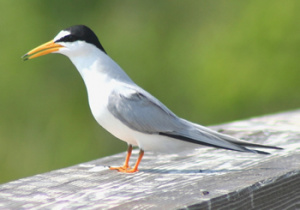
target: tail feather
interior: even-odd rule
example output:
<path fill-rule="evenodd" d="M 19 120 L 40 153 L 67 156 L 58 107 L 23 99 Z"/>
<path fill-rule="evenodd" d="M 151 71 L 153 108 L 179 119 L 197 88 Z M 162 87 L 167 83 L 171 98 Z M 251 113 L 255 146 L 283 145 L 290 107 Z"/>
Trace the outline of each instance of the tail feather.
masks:
<path fill-rule="evenodd" d="M 248 149 L 247 147 L 261 148 L 270 149 L 274 149 L 281 150 L 282 148 L 274 146 L 264 145 L 252 143 L 240 140 L 228 135 L 216 132 L 207 128 L 203 128 L 198 125 L 197 128 L 198 126 L 197 132 L 191 132 L 193 133 L 192 137 L 189 135 L 182 134 L 175 132 L 170 133 L 168 132 L 160 132 L 159 135 L 167 136 L 173 138 L 173 139 L 177 139 L 185 141 L 192 143 L 224 149 L 242 152 L 249 152 L 258 154 L 269 155 L 270 153 L 264 151 L 252 149 Z M 201 135 L 198 134 L 199 130 L 201 134 Z M 201 128 L 200 130 L 198 129 Z"/>
<path fill-rule="evenodd" d="M 188 121 L 183 119 L 180 120 L 185 127 L 185 129 L 175 131 L 170 133 L 165 134 L 171 137 L 187 141 L 193 143 L 205 145 L 220 148 L 237 151 L 244 152 L 250 152 L 260 154 L 270 154 L 270 153 L 258 150 L 252 149 L 248 149 L 247 147 L 282 150 L 280 149 L 284 149 L 282 148 L 274 146 L 257 144 L 238 139 L 229 135 L 223 134 L 206 127 Z"/>
<path fill-rule="evenodd" d="M 193 139 L 183 136 L 167 133 L 158 133 L 161 135 L 170 137 L 176 139 L 183 140 L 188 142 L 202 145 L 206 146 L 210 146 L 212 147 L 224 149 L 236 151 L 243 152 L 249 152 L 258 154 L 269 155 L 270 153 L 258 150 L 254 150 L 250 149 L 247 148 L 242 145 L 231 143 L 234 144 L 235 148 L 230 147 L 226 147 L 213 144 L 212 144 L 205 142 Z"/>
<path fill-rule="evenodd" d="M 239 142 L 231 141 L 231 142 L 242 146 L 251 147 L 259 148 L 274 149 L 281 150 L 284 148 L 274 146 L 266 145 L 257 144 L 240 141 L 242 142 Z"/>
<path fill-rule="evenodd" d="M 270 153 L 264 151 L 248 149 L 248 151 L 253 153 L 265 155 L 270 155 Z"/>
<path fill-rule="evenodd" d="M 220 134 L 222 133 L 215 132 L 218 136 L 219 137 L 220 137 L 225 140 L 238 145 L 245 147 L 263 148 L 268 149 L 272 149 L 281 150 L 284 148 L 268 145 L 264 145 L 260 144 L 252 143 L 238 139 L 235 138 L 231 136 L 224 134 Z M 254 151 L 256 151 L 255 149 Z"/>

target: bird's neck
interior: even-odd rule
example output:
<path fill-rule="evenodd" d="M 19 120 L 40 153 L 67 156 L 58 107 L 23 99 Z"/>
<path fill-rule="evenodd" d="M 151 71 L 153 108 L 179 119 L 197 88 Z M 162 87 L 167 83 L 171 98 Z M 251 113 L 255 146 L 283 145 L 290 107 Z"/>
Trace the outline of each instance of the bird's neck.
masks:
<path fill-rule="evenodd" d="M 115 83 L 122 83 L 133 84 L 132 80 L 128 76 L 119 66 L 118 64 L 114 62 L 111 58 L 104 53 L 98 51 L 98 52 L 85 55 L 75 56 L 68 56 L 72 62 L 76 67 L 83 79 L 87 90 L 89 102 L 90 107 L 92 112 L 97 120 L 97 116 L 102 116 L 103 110 L 106 110 L 106 106 L 108 101 L 109 94 L 113 91 L 115 87 Z"/>
<path fill-rule="evenodd" d="M 108 55 L 103 52 L 98 50 L 99 51 L 89 53 L 84 55 L 76 56 L 69 57 L 73 64 L 74 64 L 84 80 L 85 80 L 87 76 L 92 75 L 98 74 L 100 76 L 104 77 L 108 80 L 115 80 L 125 82 L 130 82 L 131 84 L 132 80 L 129 77 L 116 62 L 113 61 Z"/>

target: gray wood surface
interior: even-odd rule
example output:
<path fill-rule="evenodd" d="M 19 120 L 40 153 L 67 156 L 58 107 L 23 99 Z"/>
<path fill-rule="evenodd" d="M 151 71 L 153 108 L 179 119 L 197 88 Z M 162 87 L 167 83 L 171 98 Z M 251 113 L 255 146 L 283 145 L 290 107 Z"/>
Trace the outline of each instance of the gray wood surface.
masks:
<path fill-rule="evenodd" d="M 269 156 L 229 151 L 204 147 L 200 149 L 179 155 L 168 155 L 146 152 L 141 164 L 139 173 L 124 174 L 108 170 L 107 165 L 122 165 L 126 153 L 119 154 L 80 164 L 70 167 L 10 182 L 0 186 L 0 209 L 185 209 L 300 209 L 300 110 L 288 112 L 255 118 L 212 127 L 217 130 L 253 142 L 279 146 L 285 149 L 280 151 L 272 150 Z M 138 152 L 136 149 L 133 153 L 132 162 L 136 159 Z"/>

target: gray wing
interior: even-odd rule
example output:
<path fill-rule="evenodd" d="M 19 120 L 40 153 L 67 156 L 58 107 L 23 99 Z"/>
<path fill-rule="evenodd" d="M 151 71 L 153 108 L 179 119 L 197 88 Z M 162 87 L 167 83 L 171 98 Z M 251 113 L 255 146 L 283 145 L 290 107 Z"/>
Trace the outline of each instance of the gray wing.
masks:
<path fill-rule="evenodd" d="M 153 96 L 142 89 L 132 89 L 127 87 L 120 92 L 114 91 L 109 98 L 108 110 L 119 120 L 130 128 L 143 133 L 163 135 L 175 139 L 186 141 L 192 143 L 232 150 L 246 152 L 251 152 L 264 154 L 268 154 L 268 153 L 256 150 L 250 150 L 244 146 L 260 147 L 278 149 L 276 147 L 254 144 L 238 140 L 236 138 L 218 133 L 208 128 L 190 122 L 183 119 L 179 118 Z"/>
<path fill-rule="evenodd" d="M 124 90 L 120 93 L 115 91 L 110 95 L 108 105 L 108 110 L 118 119 L 123 123 L 132 129 L 143 133 L 147 133 L 151 134 L 163 132 L 170 132 L 176 129 L 180 126 L 179 118 L 174 114 L 166 107 L 162 104 L 156 99 L 148 93 L 140 90 L 131 89 L 127 88 L 125 92 Z"/>

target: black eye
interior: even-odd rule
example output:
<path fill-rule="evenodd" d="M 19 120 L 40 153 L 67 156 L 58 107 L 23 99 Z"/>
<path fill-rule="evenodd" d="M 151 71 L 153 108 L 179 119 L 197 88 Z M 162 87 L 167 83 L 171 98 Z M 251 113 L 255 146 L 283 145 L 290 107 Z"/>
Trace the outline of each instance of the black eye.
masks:
<path fill-rule="evenodd" d="M 72 35 L 66 35 L 68 36 L 63 37 L 60 39 L 55 42 L 73 42 L 77 40 L 76 36 Z"/>

